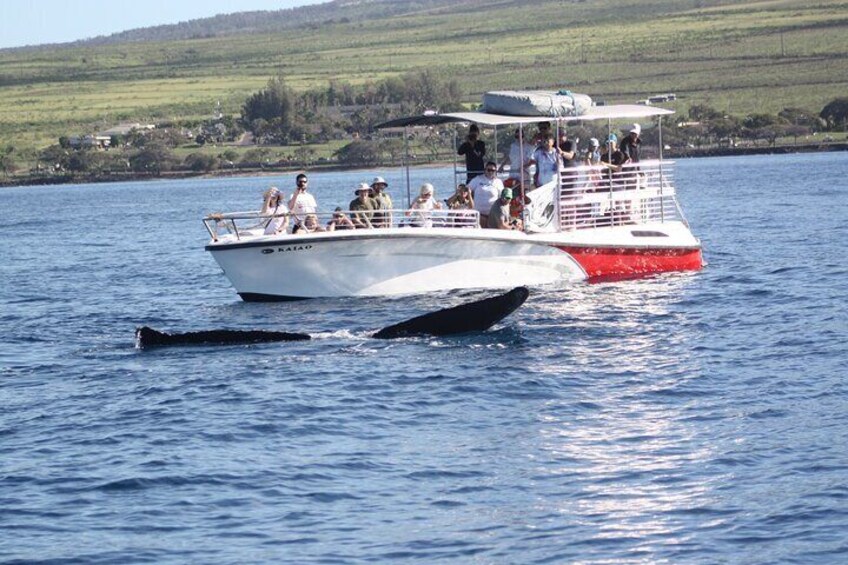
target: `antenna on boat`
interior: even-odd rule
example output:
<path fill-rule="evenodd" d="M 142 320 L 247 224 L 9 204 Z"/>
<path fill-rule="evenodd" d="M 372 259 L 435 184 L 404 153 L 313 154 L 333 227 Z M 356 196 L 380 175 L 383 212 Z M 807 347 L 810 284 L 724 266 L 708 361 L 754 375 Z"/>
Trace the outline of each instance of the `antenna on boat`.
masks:
<path fill-rule="evenodd" d="M 406 177 L 407 199 L 406 208 L 410 208 L 411 206 L 410 170 L 409 141 L 408 126 L 404 126 L 405 162 Z"/>
<path fill-rule="evenodd" d="M 660 207 L 660 212 L 661 222 L 665 223 L 665 216 L 664 212 L 665 208 L 664 191 L 664 187 L 665 181 L 663 169 L 663 149 L 662 126 L 662 115 L 657 116 L 658 132 L 658 141 L 659 147 L 658 151 L 659 159 L 658 163 L 659 177 L 659 190 L 661 206 Z"/>

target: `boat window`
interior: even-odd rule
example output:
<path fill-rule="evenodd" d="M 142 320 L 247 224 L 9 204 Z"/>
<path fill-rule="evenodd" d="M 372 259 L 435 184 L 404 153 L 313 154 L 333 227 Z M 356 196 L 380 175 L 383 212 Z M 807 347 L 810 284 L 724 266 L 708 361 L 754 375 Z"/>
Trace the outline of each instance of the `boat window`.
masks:
<path fill-rule="evenodd" d="M 654 231 L 638 230 L 634 230 L 630 233 L 635 237 L 668 237 L 668 235 L 662 232 Z"/>

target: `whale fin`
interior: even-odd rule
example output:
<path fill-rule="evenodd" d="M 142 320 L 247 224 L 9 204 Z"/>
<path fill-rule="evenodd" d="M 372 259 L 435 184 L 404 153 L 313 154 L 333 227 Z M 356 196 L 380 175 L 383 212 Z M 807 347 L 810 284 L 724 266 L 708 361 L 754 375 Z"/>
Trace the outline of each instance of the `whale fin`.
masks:
<path fill-rule="evenodd" d="M 224 329 L 171 334 L 158 331 L 146 326 L 136 328 L 136 347 L 140 349 L 165 346 L 194 345 L 210 345 L 256 343 L 286 341 L 299 341 L 312 339 L 309 334 L 258 330 L 230 330 Z"/>
<path fill-rule="evenodd" d="M 525 302 L 529 295 L 529 290 L 524 286 L 515 288 L 504 294 L 422 315 L 384 328 L 371 336 L 377 339 L 389 339 L 427 335 L 441 336 L 486 330 L 513 312 Z"/>

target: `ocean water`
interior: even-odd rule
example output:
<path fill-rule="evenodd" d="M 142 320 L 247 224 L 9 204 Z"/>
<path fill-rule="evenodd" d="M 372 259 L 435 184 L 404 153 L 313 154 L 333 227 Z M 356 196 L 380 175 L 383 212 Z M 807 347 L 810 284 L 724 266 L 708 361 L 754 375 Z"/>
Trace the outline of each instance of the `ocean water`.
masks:
<path fill-rule="evenodd" d="M 199 219 L 207 212 L 255 209 L 269 183 L 290 193 L 293 176 L 0 189 L 0 562 L 7 563 L 843 563 L 848 562 L 848 269 L 848 153 L 682 160 L 676 166 L 680 200 L 710 264 L 701 272 L 534 291 L 525 306 L 490 332 L 469 336 L 377 342 L 366 335 L 385 325 L 470 298 L 474 293 L 263 304 L 242 303 L 203 247 L 208 237 Z M 137 351 L 133 342 L 134 327 L 145 324 L 171 332 L 225 327 L 306 331 L 316 336 L 309 342 Z M 352 200 L 355 183 L 383 174 L 397 203 L 403 201 L 403 175 L 382 170 L 310 175 L 312 188 L 324 210 Z M 413 170 L 412 184 L 433 179 L 442 198 L 448 195 L 450 170 Z"/>

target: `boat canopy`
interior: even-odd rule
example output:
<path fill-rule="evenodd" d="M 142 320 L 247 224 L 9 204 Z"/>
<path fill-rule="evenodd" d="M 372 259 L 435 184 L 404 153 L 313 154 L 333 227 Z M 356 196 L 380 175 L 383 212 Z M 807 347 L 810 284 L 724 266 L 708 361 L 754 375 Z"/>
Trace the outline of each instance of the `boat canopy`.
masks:
<path fill-rule="evenodd" d="M 496 126 L 535 123 L 542 121 L 556 121 L 563 122 L 597 120 L 635 119 L 672 114 L 675 112 L 664 108 L 632 104 L 634 105 L 614 105 L 592 106 L 584 113 L 577 116 L 550 117 L 544 116 L 519 116 L 503 115 L 480 112 L 460 112 L 441 114 L 426 114 L 399 118 L 376 125 L 375 129 L 381 129 L 414 126 L 429 126 L 455 122 L 469 122 L 487 126 Z"/>

